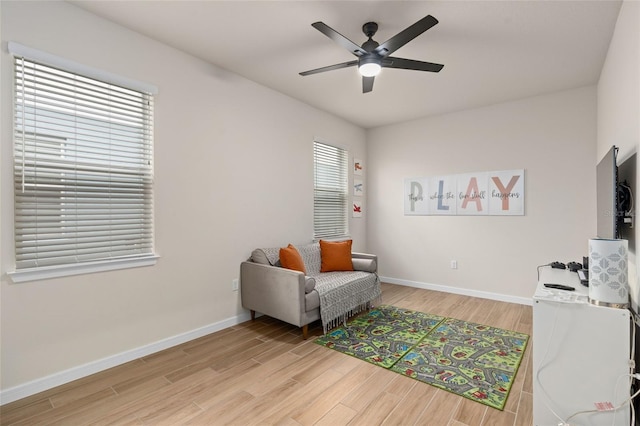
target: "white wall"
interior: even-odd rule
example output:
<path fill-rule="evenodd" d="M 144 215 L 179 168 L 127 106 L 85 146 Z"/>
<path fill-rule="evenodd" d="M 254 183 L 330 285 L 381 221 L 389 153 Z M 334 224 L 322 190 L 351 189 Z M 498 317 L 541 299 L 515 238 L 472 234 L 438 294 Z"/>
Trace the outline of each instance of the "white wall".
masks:
<path fill-rule="evenodd" d="M 2 2 L 1 161 L 0 190 L 1 306 L 1 387 L 4 392 L 53 375 L 52 385 L 70 369 L 97 362 L 183 333 L 245 319 L 238 293 L 231 290 L 232 279 L 239 277 L 239 263 L 247 258 L 253 248 L 310 242 L 312 237 L 313 201 L 312 142 L 315 136 L 347 146 L 358 159 L 365 156 L 365 132 L 358 127 L 247 80 L 116 25 L 63 2 Z M 19 284 L 13 284 L 5 273 L 14 269 L 13 231 L 11 62 L 6 43 L 10 40 L 119 75 L 153 84 L 160 88 L 155 105 L 155 213 L 156 249 L 161 257 L 156 266 Z M 352 220 L 351 228 L 355 250 L 366 250 L 365 218 Z"/>
<path fill-rule="evenodd" d="M 597 159 L 601 159 L 612 145 L 619 146 L 618 165 L 639 152 L 640 140 L 640 2 L 627 0 L 623 2 L 597 88 L 598 113 L 597 118 Z M 630 258 L 630 277 L 632 304 L 637 313 L 640 299 L 640 285 L 638 281 L 636 252 L 632 251 Z M 640 241 L 640 225 L 636 219 L 634 232 L 636 246 Z M 636 204 L 640 201 L 638 174 L 636 173 L 635 190 Z"/>
<path fill-rule="evenodd" d="M 534 291 L 537 280 L 536 266 L 555 261 L 580 261 L 587 253 L 588 240 L 595 232 L 596 87 L 578 89 L 404 123 L 370 130 L 367 135 L 369 176 L 368 200 L 369 212 L 367 227 L 369 250 L 379 255 L 380 275 L 392 281 L 422 286 L 445 286 L 451 291 L 500 298 L 527 303 Z M 525 216 L 403 216 L 403 179 L 411 177 L 431 176 L 525 168 Z M 450 269 L 450 260 L 458 260 L 458 270 Z"/>

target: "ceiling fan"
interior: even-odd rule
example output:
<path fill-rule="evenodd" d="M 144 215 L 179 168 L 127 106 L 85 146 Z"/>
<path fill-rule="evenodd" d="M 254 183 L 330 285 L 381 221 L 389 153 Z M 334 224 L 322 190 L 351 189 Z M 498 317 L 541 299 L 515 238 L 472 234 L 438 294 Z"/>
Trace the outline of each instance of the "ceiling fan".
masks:
<path fill-rule="evenodd" d="M 381 44 L 372 39 L 378 29 L 377 23 L 373 22 L 364 23 L 362 30 L 369 39 L 359 46 L 322 22 L 316 22 L 311 25 L 354 55 L 359 59 L 323 67 L 298 73 L 303 76 L 350 67 L 357 65 L 360 73 L 363 77 L 363 93 L 372 92 L 374 79 L 383 67 L 433 72 L 439 72 L 445 65 L 388 56 L 392 53 L 438 23 L 437 19 L 430 15 L 428 15 Z"/>

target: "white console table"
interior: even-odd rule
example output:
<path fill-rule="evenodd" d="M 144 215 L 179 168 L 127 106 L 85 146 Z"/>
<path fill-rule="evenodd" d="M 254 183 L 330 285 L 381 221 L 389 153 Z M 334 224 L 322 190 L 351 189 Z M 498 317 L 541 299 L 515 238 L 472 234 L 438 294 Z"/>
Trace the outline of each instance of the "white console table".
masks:
<path fill-rule="evenodd" d="M 616 406 L 629 397 L 629 370 L 631 331 L 631 316 L 629 310 L 591 305 L 588 301 L 588 288 L 581 284 L 575 272 L 547 267 L 540 268 L 540 277 L 533 299 L 533 419 L 536 426 L 555 426 L 566 420 L 575 413 L 592 410 L 600 403 Z M 624 408 L 614 411 L 605 411 L 575 415 L 568 422 L 572 425 L 630 425 L 630 409 L 628 403 Z M 571 292 L 544 288 L 544 283 L 564 284 L 576 288 Z"/>

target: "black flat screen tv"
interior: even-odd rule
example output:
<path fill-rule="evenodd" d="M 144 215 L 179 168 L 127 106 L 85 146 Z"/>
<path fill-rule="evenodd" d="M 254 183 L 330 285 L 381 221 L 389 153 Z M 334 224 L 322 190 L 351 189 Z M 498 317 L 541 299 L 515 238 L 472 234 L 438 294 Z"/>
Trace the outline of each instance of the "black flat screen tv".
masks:
<path fill-rule="evenodd" d="M 618 238 L 618 214 L 617 210 L 618 202 L 617 198 L 618 186 L 617 147 L 612 146 L 598 164 L 596 169 L 597 191 L 597 237 L 604 239 L 614 239 Z"/>

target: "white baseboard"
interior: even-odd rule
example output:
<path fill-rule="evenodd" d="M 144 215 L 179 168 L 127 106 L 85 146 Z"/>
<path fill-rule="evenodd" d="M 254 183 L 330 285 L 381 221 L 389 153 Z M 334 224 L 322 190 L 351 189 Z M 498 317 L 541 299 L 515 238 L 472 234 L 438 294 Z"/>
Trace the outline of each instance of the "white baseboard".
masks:
<path fill-rule="evenodd" d="M 38 379 L 20 385 L 0 391 L 0 405 L 6 404 L 90 375 L 163 350 L 221 330 L 246 321 L 250 319 L 249 312 L 187 332 L 183 333 L 140 347 L 66 370 Z"/>
<path fill-rule="evenodd" d="M 483 291 L 447 286 L 443 285 L 426 283 L 401 279 L 379 276 L 380 280 L 383 282 L 430 290 L 445 292 L 487 299 L 532 306 L 532 298 L 527 298 Z"/>

